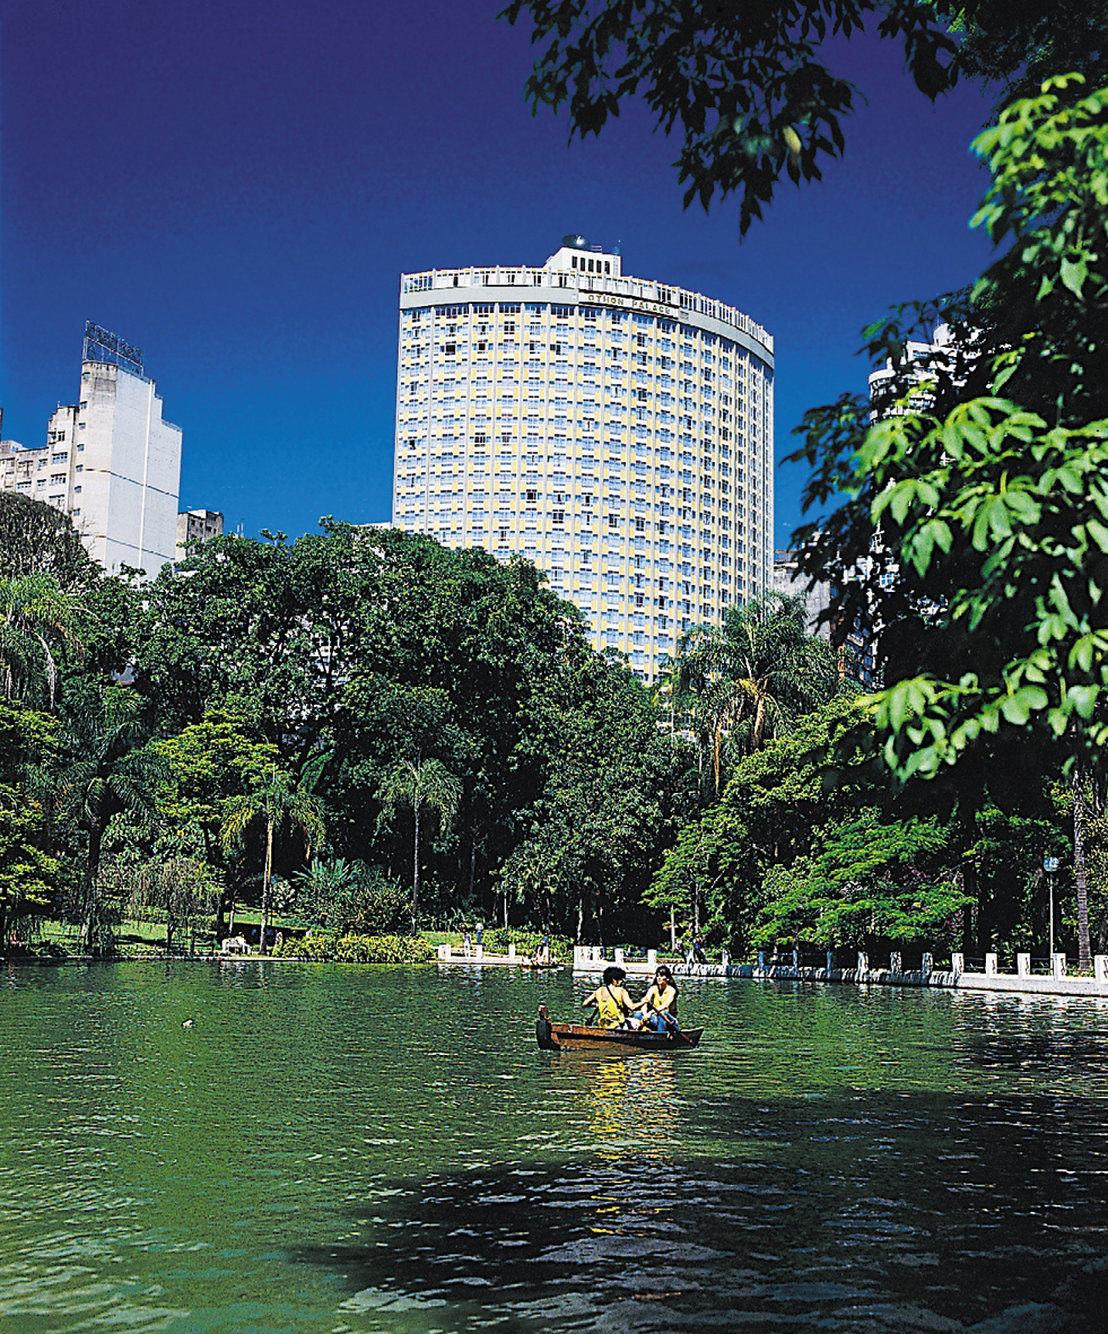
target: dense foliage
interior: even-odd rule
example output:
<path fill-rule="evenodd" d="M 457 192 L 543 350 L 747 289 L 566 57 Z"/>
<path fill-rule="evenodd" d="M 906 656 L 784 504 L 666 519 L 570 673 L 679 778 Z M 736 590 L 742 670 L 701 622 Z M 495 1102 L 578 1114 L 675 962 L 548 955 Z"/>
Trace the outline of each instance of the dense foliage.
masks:
<path fill-rule="evenodd" d="M 915 84 L 934 97 L 967 73 L 1021 93 L 977 142 L 994 179 L 976 220 L 1004 252 L 968 291 L 912 303 L 866 332 L 869 353 L 902 368 L 881 414 L 856 394 L 807 415 L 801 454 L 814 469 L 806 500 L 822 512 L 804 534 L 803 567 L 835 587 L 838 632 L 863 615 L 880 631 L 886 688 L 860 701 L 840 686 L 850 667 L 807 633 L 798 602 L 766 596 L 690 633 L 653 698 L 629 671 L 588 648 L 580 615 L 526 561 L 448 550 L 430 539 L 324 521 L 318 535 L 215 539 L 141 589 L 91 568 L 64 519 L 22 498 L 0 504 L 0 923 L 7 938 L 49 915 L 78 924 L 87 947 L 107 949 L 120 912 L 164 915 L 170 937 L 216 906 L 217 932 L 238 903 L 262 906 L 262 948 L 269 914 L 294 911 L 318 928 L 280 948 L 318 958 L 422 958 L 419 924 L 481 920 L 518 939 L 659 940 L 667 920 L 746 954 L 761 945 L 1043 950 L 1047 936 L 1042 854 L 1064 857 L 1058 940 L 1107 949 L 1108 453 L 1108 92 L 1104 92 L 1103 5 L 1061 4 L 1047 18 L 988 0 L 960 6 L 887 0 L 705 6 L 670 0 L 513 0 L 508 18 L 532 17 L 541 50 L 528 91 L 535 102 L 567 103 L 574 133 L 598 132 L 626 96 L 643 93 L 662 127 L 679 131 L 686 200 L 738 191 L 745 230 L 782 177 L 812 179 L 840 148 L 855 92 L 824 65 L 821 43 L 871 23 L 902 46 Z M 921 385 L 904 345 L 942 320 L 954 336 Z"/>
<path fill-rule="evenodd" d="M 408 905 L 406 928 L 460 914 L 569 935 L 632 934 L 645 910 L 640 899 L 686 802 L 681 756 L 659 732 L 652 703 L 641 682 L 588 647 L 576 608 L 555 596 L 526 561 L 501 565 L 481 552 L 450 552 L 430 539 L 327 522 L 320 533 L 291 542 L 218 538 L 141 588 L 107 579 L 77 600 L 47 574 L 27 575 L 52 611 L 34 624 L 56 667 L 54 708 L 40 674 L 12 672 L 8 707 L 14 752 L 19 728 L 52 759 L 41 810 L 17 795 L 31 790 L 31 769 L 12 760 L 12 814 L 3 828 L 11 848 L 8 899 L 15 917 L 51 907 L 78 923 L 86 946 L 108 949 L 120 911 L 181 902 L 184 866 L 197 866 L 214 894 L 219 935 L 235 902 L 262 906 L 262 947 L 273 914 L 294 911 L 328 929 L 355 933 L 395 931 L 401 901 Z M 134 684 L 114 683 L 122 656 Z"/>
<path fill-rule="evenodd" d="M 279 956 L 346 963 L 403 964 L 430 962 L 435 956 L 431 946 L 421 937 L 390 935 L 366 936 L 353 933 L 313 932 L 310 937 L 285 939 L 278 950 Z"/>

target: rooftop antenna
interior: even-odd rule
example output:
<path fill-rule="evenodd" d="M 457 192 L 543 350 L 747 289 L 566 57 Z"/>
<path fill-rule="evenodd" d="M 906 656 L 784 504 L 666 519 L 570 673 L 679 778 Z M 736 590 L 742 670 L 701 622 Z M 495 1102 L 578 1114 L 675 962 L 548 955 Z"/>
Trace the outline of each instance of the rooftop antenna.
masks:
<path fill-rule="evenodd" d="M 621 247 L 622 243 L 621 239 L 617 239 L 612 253 L 617 256 L 621 256 Z"/>

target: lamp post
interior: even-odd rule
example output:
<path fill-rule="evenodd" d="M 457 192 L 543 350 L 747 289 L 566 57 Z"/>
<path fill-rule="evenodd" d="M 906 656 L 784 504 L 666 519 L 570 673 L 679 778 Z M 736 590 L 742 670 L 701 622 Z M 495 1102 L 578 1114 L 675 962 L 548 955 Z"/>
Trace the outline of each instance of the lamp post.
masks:
<path fill-rule="evenodd" d="M 1059 866 L 1058 858 L 1047 855 L 1043 857 L 1043 868 L 1048 880 L 1049 928 L 1049 952 L 1052 969 L 1053 967 L 1054 945 L 1054 914 L 1053 877 Z"/>

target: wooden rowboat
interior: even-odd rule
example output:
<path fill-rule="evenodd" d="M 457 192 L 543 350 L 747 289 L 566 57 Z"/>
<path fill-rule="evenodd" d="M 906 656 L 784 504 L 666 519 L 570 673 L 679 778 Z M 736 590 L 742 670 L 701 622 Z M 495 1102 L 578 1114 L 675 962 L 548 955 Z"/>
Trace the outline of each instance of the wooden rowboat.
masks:
<path fill-rule="evenodd" d="M 691 1049 L 697 1047 L 704 1030 L 699 1028 L 660 1033 L 653 1030 L 607 1029 L 582 1025 L 556 1023 L 550 1020 L 545 1006 L 541 1006 L 536 1024 L 536 1037 L 539 1047 L 545 1050 L 588 1050 L 613 1051 L 623 1048 L 653 1050 L 672 1050 Z"/>

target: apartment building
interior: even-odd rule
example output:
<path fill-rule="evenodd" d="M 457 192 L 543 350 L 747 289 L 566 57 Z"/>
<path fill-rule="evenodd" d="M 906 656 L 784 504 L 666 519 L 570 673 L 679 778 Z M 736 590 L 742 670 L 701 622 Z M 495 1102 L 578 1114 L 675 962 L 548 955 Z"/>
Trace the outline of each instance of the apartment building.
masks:
<path fill-rule="evenodd" d="M 686 629 L 697 623 L 719 623 L 726 607 L 758 593 L 771 584 L 773 513 L 773 341 L 763 328 L 732 306 L 670 284 L 623 275 L 620 255 L 571 235 L 542 266 L 446 269 L 401 275 L 393 524 L 407 531 L 429 533 L 451 547 L 480 546 L 504 559 L 521 553 L 546 573 L 554 590 L 574 601 L 586 616 L 593 646 L 625 653 L 637 673 L 651 681 Z"/>
<path fill-rule="evenodd" d="M 196 544 L 207 541 L 224 533 L 224 515 L 220 512 L 203 509 L 195 509 L 178 513 L 176 536 L 176 559 L 183 559 Z"/>
<path fill-rule="evenodd" d="M 164 420 L 155 384 L 143 374 L 141 351 L 91 322 L 85 328 L 79 402 L 58 407 L 48 422 L 46 445 L 28 448 L 14 441 L 0 441 L 0 489 L 17 491 L 69 513 L 91 556 L 112 574 L 124 566 L 144 570 L 150 578 L 175 554 L 182 429 Z"/>

